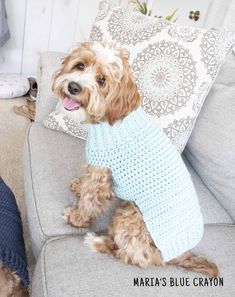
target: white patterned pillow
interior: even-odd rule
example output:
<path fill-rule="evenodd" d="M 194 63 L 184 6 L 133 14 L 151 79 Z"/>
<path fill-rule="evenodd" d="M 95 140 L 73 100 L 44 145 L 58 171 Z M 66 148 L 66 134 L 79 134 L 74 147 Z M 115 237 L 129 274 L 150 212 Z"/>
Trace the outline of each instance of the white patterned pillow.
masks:
<path fill-rule="evenodd" d="M 18 97 L 25 95 L 28 91 L 30 87 L 28 79 L 26 77 L 16 74 L 0 74 L 0 98 L 7 99 Z"/>
<path fill-rule="evenodd" d="M 61 132 L 67 133 L 71 135 L 82 139 L 86 139 L 87 137 L 87 131 L 86 127 L 82 123 L 85 119 L 85 115 L 83 109 L 79 109 L 79 110 L 71 112 L 67 111 L 63 108 L 63 106 L 60 101 L 56 106 L 56 110 L 52 112 L 44 119 L 43 123 L 45 127 Z"/>
<path fill-rule="evenodd" d="M 118 7 L 113 8 L 111 1 L 106 0 L 101 2 L 98 15 L 92 28 L 90 38 L 94 41 L 114 41 L 129 51 L 129 60 L 132 67 L 134 79 L 135 79 L 142 97 L 142 106 L 145 111 L 154 118 L 159 126 L 161 126 L 166 134 L 178 148 L 178 150 L 182 152 L 187 142 L 204 101 L 208 93 L 212 86 L 221 64 L 234 45 L 234 33 L 226 30 L 207 30 L 181 26 L 162 19 L 158 19 L 125 9 Z"/>

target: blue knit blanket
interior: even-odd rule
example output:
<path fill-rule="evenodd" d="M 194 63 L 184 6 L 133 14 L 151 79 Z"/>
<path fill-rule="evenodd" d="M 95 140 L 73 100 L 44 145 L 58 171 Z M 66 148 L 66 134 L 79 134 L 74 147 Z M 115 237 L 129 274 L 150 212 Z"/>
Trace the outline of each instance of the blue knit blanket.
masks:
<path fill-rule="evenodd" d="M 0 177 L 0 261 L 8 267 L 14 271 L 21 277 L 22 281 L 25 286 L 29 285 L 29 278 L 27 268 L 26 254 L 25 250 L 22 225 L 20 215 L 15 199 L 14 195 L 8 186 L 4 182 Z"/>

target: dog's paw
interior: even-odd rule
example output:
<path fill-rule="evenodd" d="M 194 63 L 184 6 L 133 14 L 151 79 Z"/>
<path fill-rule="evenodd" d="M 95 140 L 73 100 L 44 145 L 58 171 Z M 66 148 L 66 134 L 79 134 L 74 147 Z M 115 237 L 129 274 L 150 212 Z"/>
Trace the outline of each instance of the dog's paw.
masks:
<path fill-rule="evenodd" d="M 97 236 L 96 235 L 94 232 L 90 232 L 88 233 L 87 233 L 84 239 L 84 244 L 90 248 L 91 250 L 96 251 L 97 251 L 95 247 L 95 243 L 100 242 L 100 238 Z"/>
<path fill-rule="evenodd" d="M 74 178 L 76 179 L 71 180 L 69 188 L 71 192 L 74 192 L 78 197 L 80 196 L 80 192 L 81 180 L 78 178 Z"/>
<path fill-rule="evenodd" d="M 70 221 L 70 214 L 71 214 L 73 209 L 75 208 L 73 207 L 68 207 L 64 209 L 64 211 L 63 218 L 66 223 L 69 223 Z"/>
<path fill-rule="evenodd" d="M 64 209 L 64 213 L 63 218 L 64 219 L 66 223 L 78 228 L 86 228 L 90 227 L 90 221 L 83 218 L 79 212 L 79 210 L 77 206 L 71 206 L 73 207 L 68 207 Z"/>

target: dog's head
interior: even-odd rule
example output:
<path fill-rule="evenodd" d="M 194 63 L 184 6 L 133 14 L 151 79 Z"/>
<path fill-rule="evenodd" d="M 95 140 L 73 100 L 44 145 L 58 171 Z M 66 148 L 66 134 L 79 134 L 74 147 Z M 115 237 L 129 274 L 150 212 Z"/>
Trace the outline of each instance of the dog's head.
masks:
<path fill-rule="evenodd" d="M 118 120 L 122 119 L 130 112 L 135 110 L 140 105 L 140 97 L 135 83 L 132 78 L 130 67 L 128 61 L 128 56 L 126 50 L 117 48 L 114 44 L 105 44 L 84 42 L 62 61 L 62 67 L 54 74 L 52 89 L 55 94 L 63 101 L 63 105 L 65 109 L 72 111 L 84 108 L 86 112 L 88 121 L 94 123 L 102 121 L 106 121 L 112 124 Z"/>

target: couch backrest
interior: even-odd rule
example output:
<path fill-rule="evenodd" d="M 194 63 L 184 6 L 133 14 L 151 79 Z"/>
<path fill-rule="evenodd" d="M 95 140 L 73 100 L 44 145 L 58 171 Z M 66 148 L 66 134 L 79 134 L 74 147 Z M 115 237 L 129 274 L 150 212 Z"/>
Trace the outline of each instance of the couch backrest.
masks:
<path fill-rule="evenodd" d="M 45 52 L 41 54 L 39 61 L 37 78 L 38 84 L 38 91 L 39 89 L 37 100 L 36 113 L 36 117 L 35 122 L 42 122 L 48 114 L 54 110 L 58 101 L 58 100 L 53 94 L 51 89 L 52 83 L 52 77 L 55 71 L 59 69 L 61 62 L 61 60 L 66 54 L 58 52 Z"/>
<path fill-rule="evenodd" d="M 235 53 L 231 52 L 221 67 L 219 74 L 211 90 L 206 99 L 196 123 L 193 131 L 186 148 L 184 154 L 201 178 L 202 180 L 215 197 L 227 211 L 235 222 Z"/>

